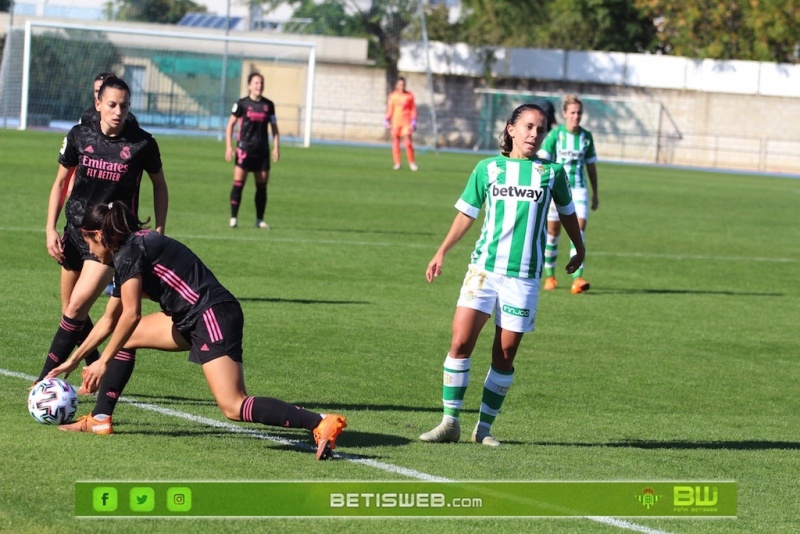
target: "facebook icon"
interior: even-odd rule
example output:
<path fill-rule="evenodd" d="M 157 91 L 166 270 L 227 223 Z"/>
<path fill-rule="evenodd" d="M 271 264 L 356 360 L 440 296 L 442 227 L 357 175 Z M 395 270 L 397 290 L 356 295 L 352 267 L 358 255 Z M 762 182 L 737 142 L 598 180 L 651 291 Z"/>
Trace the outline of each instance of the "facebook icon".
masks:
<path fill-rule="evenodd" d="M 94 511 L 101 512 L 114 512 L 117 508 L 118 497 L 116 488 L 112 487 L 97 487 L 93 489 L 93 497 L 92 499 Z"/>

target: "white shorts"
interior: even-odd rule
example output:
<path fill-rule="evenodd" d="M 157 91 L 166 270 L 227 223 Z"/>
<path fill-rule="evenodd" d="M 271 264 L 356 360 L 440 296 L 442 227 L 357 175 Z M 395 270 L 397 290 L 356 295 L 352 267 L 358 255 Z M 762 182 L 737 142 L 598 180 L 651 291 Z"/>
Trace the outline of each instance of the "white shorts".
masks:
<path fill-rule="evenodd" d="M 477 310 L 487 314 L 495 313 L 495 324 L 503 329 L 515 332 L 530 332 L 534 330 L 540 283 L 540 279 L 529 279 L 500 275 L 484 271 L 473 265 L 469 265 L 461 290 L 457 305 Z"/>
<path fill-rule="evenodd" d="M 588 204 L 588 188 L 575 188 L 571 190 L 573 203 L 575 208 L 575 212 L 578 219 L 588 220 L 589 207 Z M 555 222 L 559 221 L 559 215 L 554 201 L 551 201 L 548 212 L 547 219 L 548 221 Z"/>

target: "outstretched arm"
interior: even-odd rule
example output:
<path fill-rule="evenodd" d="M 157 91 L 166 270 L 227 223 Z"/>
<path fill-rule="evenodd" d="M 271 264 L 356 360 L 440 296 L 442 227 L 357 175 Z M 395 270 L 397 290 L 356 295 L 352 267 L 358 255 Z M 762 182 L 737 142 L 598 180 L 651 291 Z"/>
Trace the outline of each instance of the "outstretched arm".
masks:
<path fill-rule="evenodd" d="M 567 273 L 571 274 L 575 272 L 584 261 L 585 253 L 584 245 L 582 239 L 580 227 L 576 213 L 574 212 L 568 215 L 559 214 L 559 218 L 563 227 L 567 233 L 575 248 L 575 255 L 571 257 L 566 266 Z"/>
<path fill-rule="evenodd" d="M 392 95 L 390 94 L 387 100 L 387 104 L 385 113 L 384 118 L 384 126 L 388 129 L 391 125 L 391 121 L 394 109 Z"/>
<path fill-rule="evenodd" d="M 273 140 L 273 162 L 278 162 L 280 158 L 280 136 L 278 127 L 276 119 L 271 125 Z"/>
<path fill-rule="evenodd" d="M 56 227 L 66 196 L 67 189 L 70 183 L 70 179 L 75 169 L 74 167 L 68 168 L 59 164 L 55 180 L 52 186 L 48 202 L 48 208 L 46 224 L 46 246 L 49 254 L 59 262 L 63 260 L 63 252 L 61 244 L 61 240 Z"/>
<path fill-rule="evenodd" d="M 107 305 L 103 315 L 94 326 L 84 341 L 77 347 L 69 358 L 62 364 L 52 370 L 47 376 L 47 378 L 54 378 L 64 373 L 66 378 L 74 371 L 82 360 L 92 351 L 105 341 L 111 334 L 116 326 L 118 320 L 121 313 L 121 300 L 118 298 L 111 297 Z"/>
<path fill-rule="evenodd" d="M 229 119 L 228 123 L 227 123 L 225 132 L 226 138 L 225 140 L 226 144 L 226 148 L 225 157 L 226 161 L 231 161 L 233 153 L 232 140 L 233 133 L 234 127 L 237 121 L 238 120 L 236 116 L 232 114 Z"/>
<path fill-rule="evenodd" d="M 591 186 L 592 190 L 591 208 L 593 211 L 596 210 L 599 204 L 598 189 L 597 171 L 595 163 L 588 163 L 586 166 L 587 172 Z"/>
<path fill-rule="evenodd" d="M 430 283 L 442 273 L 442 269 L 445 254 L 459 242 L 471 227 L 475 220 L 460 211 L 455 217 L 450 229 L 444 240 L 435 254 L 427 266 L 426 275 L 426 280 Z"/>
<path fill-rule="evenodd" d="M 124 282 L 121 288 L 121 309 L 110 339 L 98 360 L 90 365 L 84 368 L 82 386 L 92 392 L 98 390 L 100 382 L 106 371 L 109 363 L 125 345 L 141 319 L 142 275 L 137 275 Z"/>
<path fill-rule="evenodd" d="M 169 201 L 168 196 L 168 189 L 162 168 L 157 173 L 149 174 L 153 187 L 153 196 L 156 230 L 159 234 L 164 235 Z"/>

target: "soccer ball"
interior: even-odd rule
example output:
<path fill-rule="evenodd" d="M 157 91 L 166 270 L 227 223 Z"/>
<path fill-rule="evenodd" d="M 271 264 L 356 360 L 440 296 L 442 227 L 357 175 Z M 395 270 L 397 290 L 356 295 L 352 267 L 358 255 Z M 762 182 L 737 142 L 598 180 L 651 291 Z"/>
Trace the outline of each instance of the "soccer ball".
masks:
<path fill-rule="evenodd" d="M 28 408 L 31 415 L 36 421 L 42 424 L 53 424 L 58 425 L 70 422 L 76 413 L 78 405 L 77 395 L 73 387 L 66 381 L 56 378 L 51 378 L 40 381 L 30 390 L 28 398 Z"/>

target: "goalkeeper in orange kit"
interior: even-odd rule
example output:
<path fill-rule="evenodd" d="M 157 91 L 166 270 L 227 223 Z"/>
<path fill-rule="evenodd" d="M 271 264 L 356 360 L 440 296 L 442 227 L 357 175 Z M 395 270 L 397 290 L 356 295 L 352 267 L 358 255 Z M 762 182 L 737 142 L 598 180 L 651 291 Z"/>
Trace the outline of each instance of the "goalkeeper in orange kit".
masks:
<path fill-rule="evenodd" d="M 406 80 L 400 76 L 395 85 L 395 90 L 389 94 L 384 124 L 386 128 L 390 129 L 392 140 L 392 154 L 394 165 L 394 170 L 399 170 L 401 165 L 401 139 L 403 141 L 409 166 L 412 171 L 417 171 L 418 167 L 415 162 L 414 151 L 412 141 L 412 133 L 416 130 L 417 122 L 417 113 L 414 96 L 411 92 L 406 91 Z"/>

